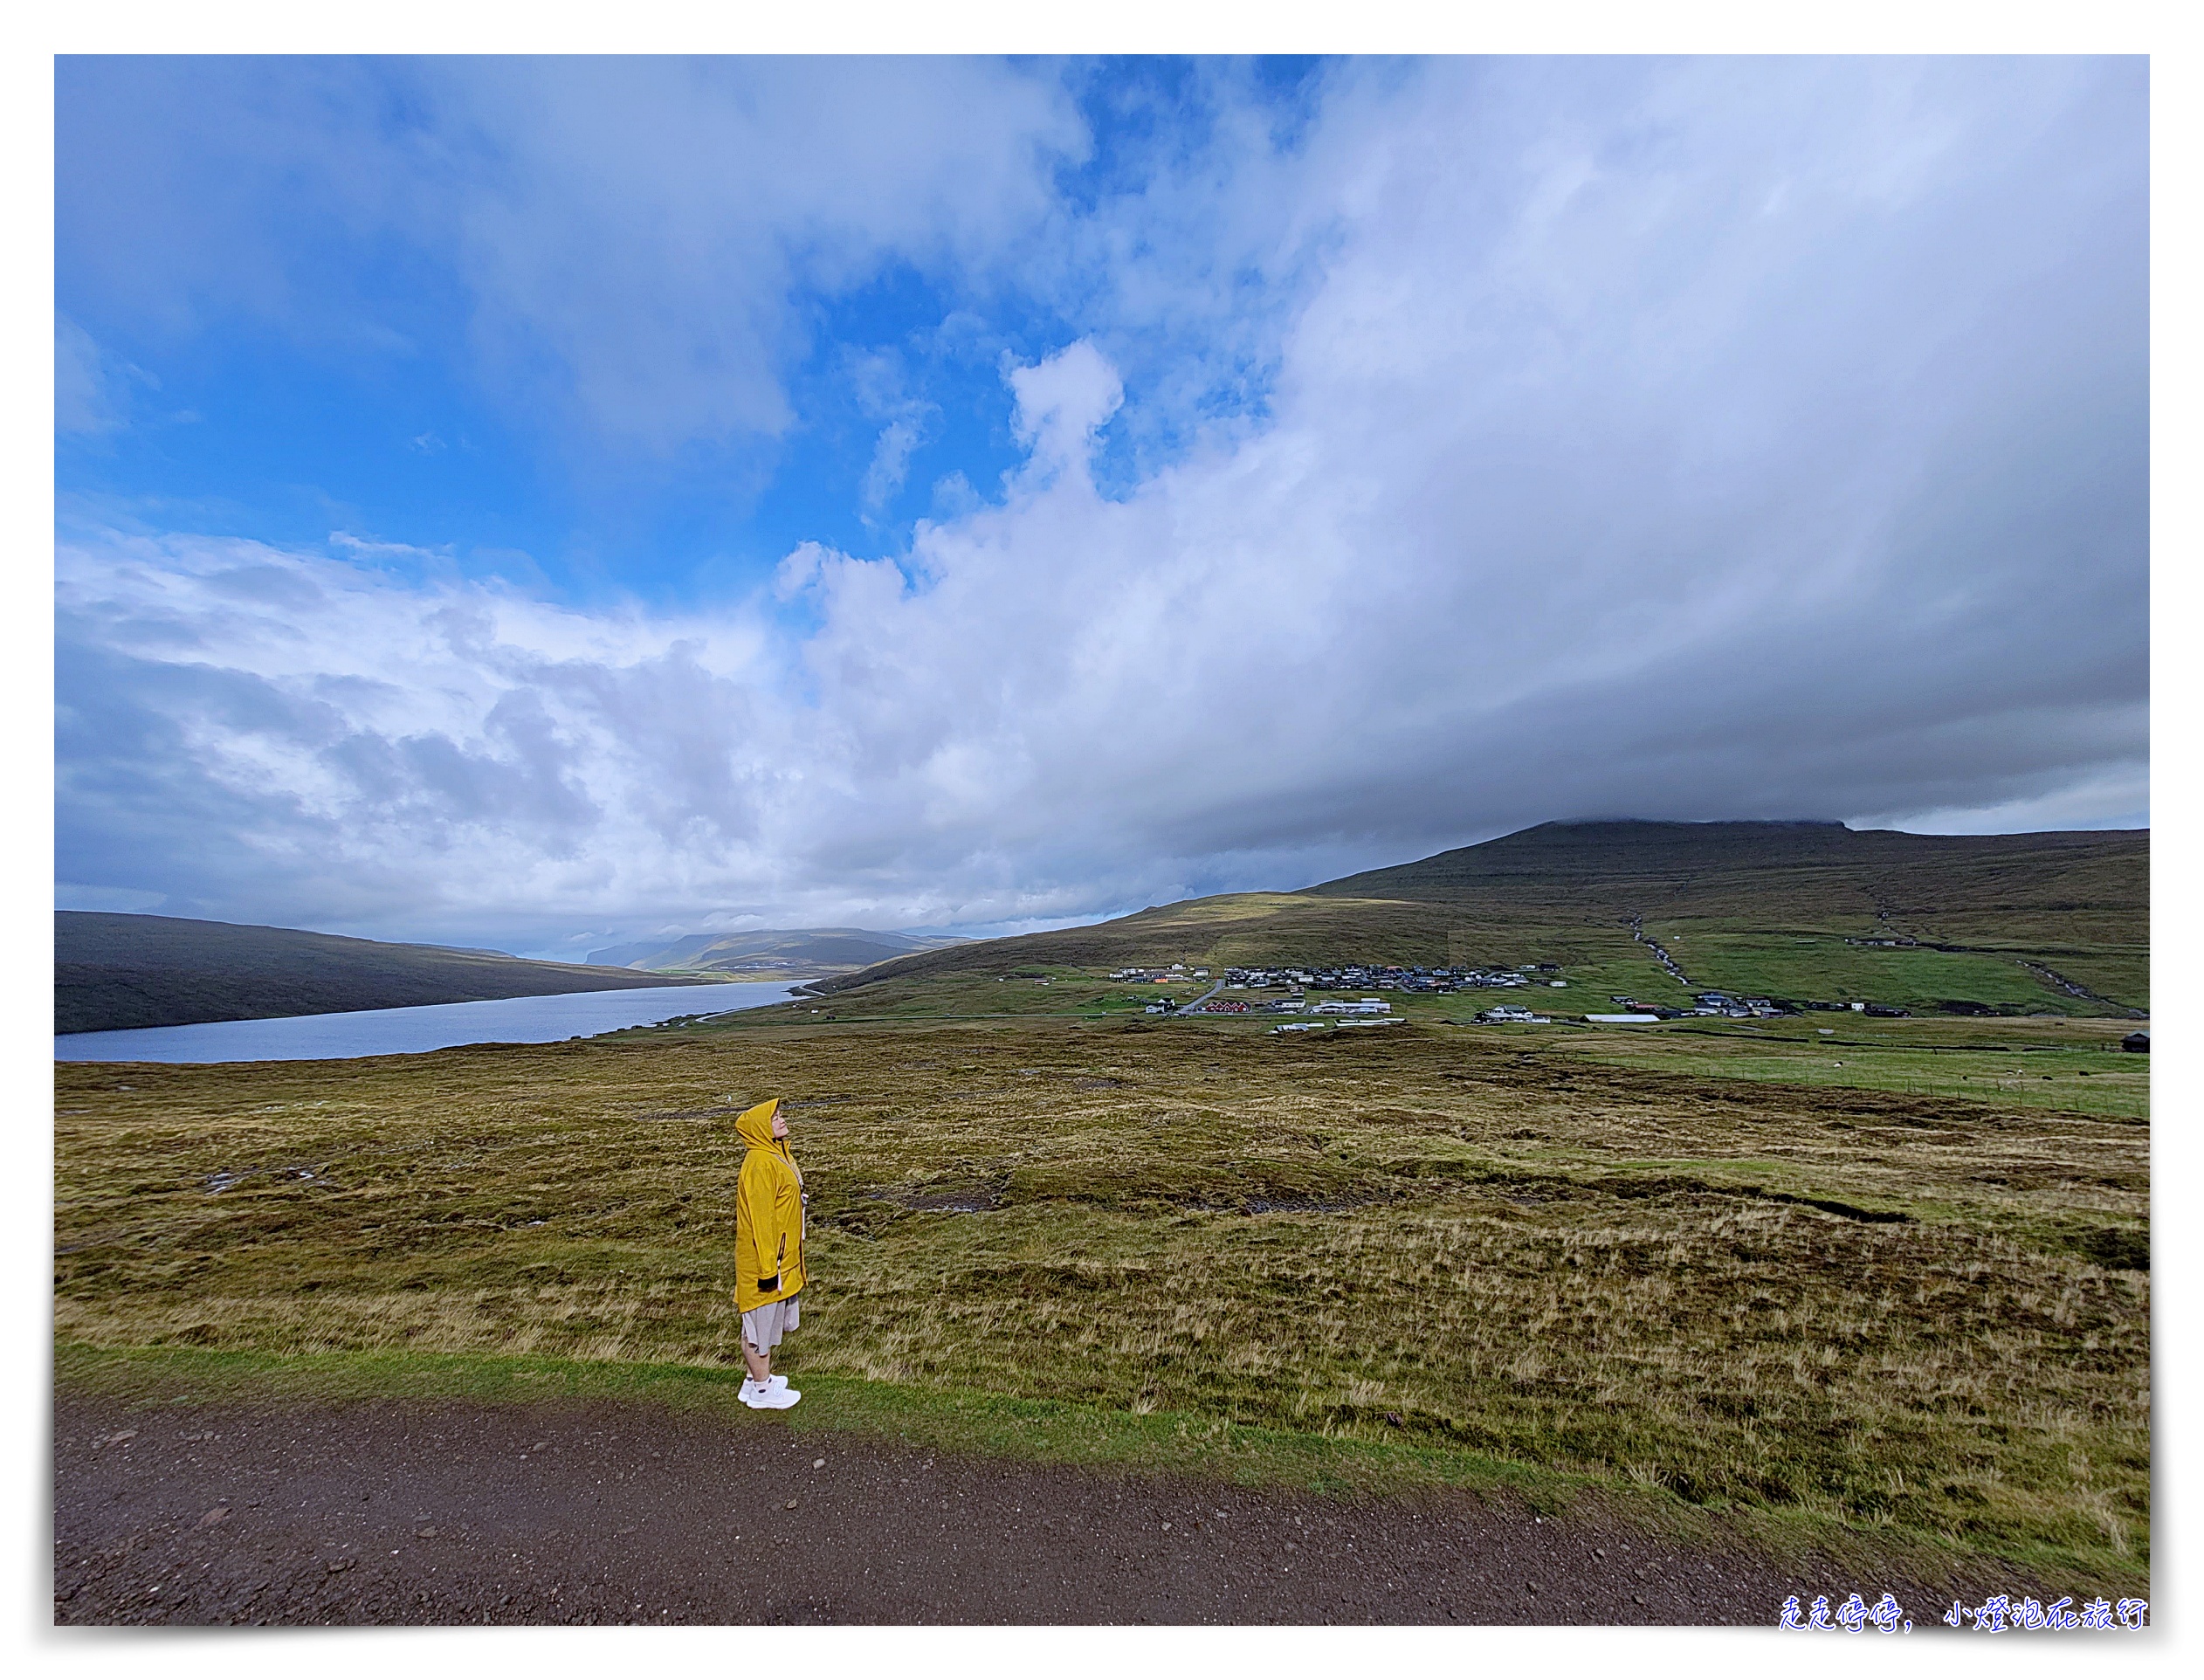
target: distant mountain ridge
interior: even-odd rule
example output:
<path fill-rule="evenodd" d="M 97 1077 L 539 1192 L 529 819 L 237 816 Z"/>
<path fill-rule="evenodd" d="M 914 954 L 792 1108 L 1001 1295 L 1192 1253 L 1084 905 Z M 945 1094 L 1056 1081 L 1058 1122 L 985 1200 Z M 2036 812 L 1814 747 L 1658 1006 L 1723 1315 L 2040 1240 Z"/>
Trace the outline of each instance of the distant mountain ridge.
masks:
<path fill-rule="evenodd" d="M 814 980 L 847 973 L 900 956 L 968 942 L 954 938 L 841 927 L 816 929 L 760 929 L 729 934 L 707 933 L 618 945 L 589 953 L 588 961 L 663 974 L 706 974 Z"/>
<path fill-rule="evenodd" d="M 1909 880 L 1932 888 L 1940 899 L 1966 887 L 1966 875 L 2010 884 L 2015 871 L 2070 882 L 2075 872 L 2108 863 L 2125 874 L 2111 886 L 2112 899 L 2131 908 L 2144 904 L 2143 878 L 2127 866 L 2147 864 L 2148 830 L 2091 830 L 2005 835 L 1917 835 L 1898 830 L 1855 830 L 1840 823 L 1780 822 L 1680 823 L 1615 820 L 1547 823 L 1409 863 L 1363 872 L 1302 889 L 1305 895 L 1449 901 L 1538 894 L 1539 889 L 1622 891 L 1635 899 L 1662 891 L 1663 882 L 1689 897 L 1750 879 L 1762 888 L 1803 872 L 1827 891 L 1838 886 L 1904 895 Z"/>
<path fill-rule="evenodd" d="M 686 983 L 666 976 L 515 958 L 497 953 L 368 940 L 292 929 L 134 914 L 63 911 L 55 915 L 55 1032 L 65 1033 L 274 1017 Z"/>

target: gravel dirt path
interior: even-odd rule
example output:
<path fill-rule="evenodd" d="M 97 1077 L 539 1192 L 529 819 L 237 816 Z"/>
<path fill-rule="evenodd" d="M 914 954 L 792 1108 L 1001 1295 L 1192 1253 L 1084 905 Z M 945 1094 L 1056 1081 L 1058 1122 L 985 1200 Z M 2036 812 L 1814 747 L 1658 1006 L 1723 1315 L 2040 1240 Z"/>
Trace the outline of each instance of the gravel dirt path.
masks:
<path fill-rule="evenodd" d="M 1796 1579 L 1769 1561 L 1657 1542 L 1571 1515 L 1548 1518 L 1461 1494 L 1363 1501 L 930 1452 L 875 1438 L 612 1402 L 506 1406 L 430 1401 L 150 1408 L 65 1392 L 55 1398 L 55 1619 L 58 1623 L 997 1622 L 1002 1623 L 1415 1622 L 1772 1624 L 1787 1594 L 1894 1591 L 1925 1632 L 1934 1626 L 1936 1594 L 1898 1581 Z"/>

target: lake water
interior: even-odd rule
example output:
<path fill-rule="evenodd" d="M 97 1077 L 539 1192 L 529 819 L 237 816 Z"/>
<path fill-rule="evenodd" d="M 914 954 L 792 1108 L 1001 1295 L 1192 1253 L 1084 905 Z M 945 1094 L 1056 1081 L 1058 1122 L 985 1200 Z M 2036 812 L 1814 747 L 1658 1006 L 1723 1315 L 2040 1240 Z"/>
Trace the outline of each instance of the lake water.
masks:
<path fill-rule="evenodd" d="M 794 989 L 783 981 L 752 981 L 700 986 L 645 988 L 286 1017 L 55 1036 L 56 1061 L 210 1063 L 334 1059 L 423 1052 L 461 1045 L 492 1043 L 545 1043 L 693 1015 L 755 1008 L 785 1001 Z"/>

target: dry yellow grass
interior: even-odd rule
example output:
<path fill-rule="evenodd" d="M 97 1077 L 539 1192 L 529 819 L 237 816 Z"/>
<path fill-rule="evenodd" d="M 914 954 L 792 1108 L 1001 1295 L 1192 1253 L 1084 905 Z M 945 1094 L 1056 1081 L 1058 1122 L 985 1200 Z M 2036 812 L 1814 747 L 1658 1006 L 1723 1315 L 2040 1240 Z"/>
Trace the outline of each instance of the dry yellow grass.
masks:
<path fill-rule="evenodd" d="M 798 1028 L 752 1022 L 727 1031 L 333 1064 L 58 1069 L 57 1326 L 63 1338 L 108 1346 L 187 1344 L 278 1353 L 392 1348 L 725 1364 L 731 1357 L 732 1109 L 763 1095 L 785 1094 L 813 1195 L 815 1277 L 791 1369 L 1470 1448 L 1505 1459 L 1668 1488 L 1689 1499 L 1794 1508 L 2077 1564 L 2142 1565 L 2148 1544 L 2147 1128 L 2140 1120 L 1563 1064 L 1494 1042 L 1407 1027 L 1317 1043 L 1122 1024 Z"/>

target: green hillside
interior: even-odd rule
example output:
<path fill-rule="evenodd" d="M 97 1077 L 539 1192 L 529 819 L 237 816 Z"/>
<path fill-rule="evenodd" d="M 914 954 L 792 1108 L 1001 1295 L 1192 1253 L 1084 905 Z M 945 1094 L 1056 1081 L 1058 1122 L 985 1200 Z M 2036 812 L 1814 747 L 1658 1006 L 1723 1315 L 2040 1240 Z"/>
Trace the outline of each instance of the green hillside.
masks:
<path fill-rule="evenodd" d="M 2147 944 L 2148 833 L 2143 830 L 1976 836 L 1918 836 L 1893 830 L 1855 831 L 1837 823 L 1609 822 L 1545 825 L 1402 865 L 1309 887 L 1307 895 L 1402 899 L 1546 912 L 1562 907 L 1677 920 L 1702 919 L 1857 935 L 1902 934 L 1925 940 Z"/>
<path fill-rule="evenodd" d="M 63 1033 L 251 1019 L 685 983 L 665 976 L 625 970 L 517 959 L 502 954 L 375 941 L 296 930 L 134 914 L 58 912 L 55 919 L 55 1032 Z"/>
<path fill-rule="evenodd" d="M 1224 895 L 1149 909 L 1102 924 L 911 955 L 819 986 L 831 991 L 885 979 L 1057 968 L 1092 972 L 1134 964 L 1243 965 L 1355 961 L 1430 967 L 1553 962 L 1594 1008 L 1615 992 L 1657 1003 L 1684 1003 L 1699 988 L 1935 1011 L 1950 1003 L 2006 1011 L 2116 1016 L 2148 1011 L 2148 831 L 1929 837 L 1820 823 L 1606 822 L 1541 826 L 1489 842 L 1291 892 Z M 1656 960 L 1659 945 L 1689 979 L 1681 982 Z"/>

